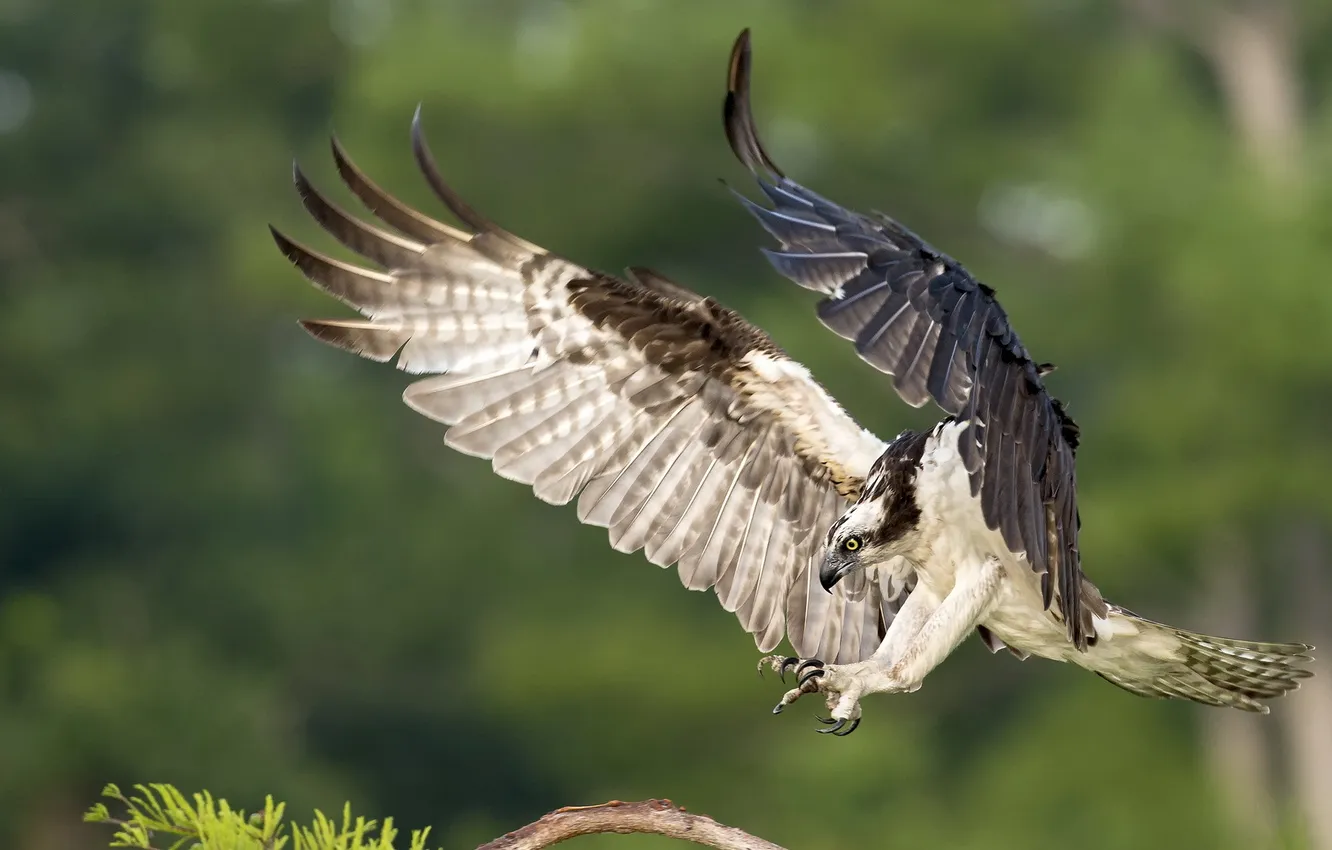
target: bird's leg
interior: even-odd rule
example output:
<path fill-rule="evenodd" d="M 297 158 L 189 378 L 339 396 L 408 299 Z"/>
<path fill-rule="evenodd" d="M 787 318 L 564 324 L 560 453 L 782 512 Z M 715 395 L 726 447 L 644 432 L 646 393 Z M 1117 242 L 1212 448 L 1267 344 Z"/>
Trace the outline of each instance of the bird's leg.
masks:
<path fill-rule="evenodd" d="M 860 713 L 859 700 L 864 695 L 882 692 L 912 692 L 919 688 L 925 676 L 947 657 L 965 637 L 988 613 L 997 598 L 1002 576 L 1002 567 L 997 559 L 989 558 L 972 575 L 960 576 L 952 590 L 936 608 L 921 587 L 912 593 L 895 619 L 879 649 L 868 660 L 848 665 L 825 665 L 816 659 L 796 663 L 799 676 L 797 687 L 785 695 L 773 712 L 778 712 L 805 693 L 822 692 L 832 714 L 830 731 L 842 732 L 847 723 L 858 725 Z"/>
<path fill-rule="evenodd" d="M 973 575 L 959 581 L 879 681 L 873 682 L 867 692 L 894 691 L 913 691 L 919 688 L 925 676 L 941 663 L 990 612 L 997 600 L 1004 569 L 998 559 L 991 557 L 986 560 Z"/>
<path fill-rule="evenodd" d="M 939 599 L 919 583 L 914 591 L 910 593 L 890 624 L 883 640 L 870 659 L 880 668 L 888 670 L 920 631 L 939 606 Z"/>

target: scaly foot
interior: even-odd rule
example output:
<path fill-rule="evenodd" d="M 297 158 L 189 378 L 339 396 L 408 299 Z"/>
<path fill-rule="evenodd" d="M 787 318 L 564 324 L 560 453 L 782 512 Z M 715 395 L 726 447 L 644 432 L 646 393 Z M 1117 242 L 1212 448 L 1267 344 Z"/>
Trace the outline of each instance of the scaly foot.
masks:
<path fill-rule="evenodd" d="M 759 667 L 761 673 L 764 665 L 771 667 L 786 682 L 786 673 L 794 673 L 797 685 L 786 693 L 772 711 L 778 715 L 788 706 L 805 694 L 822 693 L 832 717 L 815 717 L 829 728 L 815 730 L 821 733 L 845 736 L 856 730 L 861 720 L 860 698 L 867 690 L 874 668 L 865 662 L 847 665 L 827 665 L 819 659 L 802 659 L 777 655 L 762 658 Z"/>

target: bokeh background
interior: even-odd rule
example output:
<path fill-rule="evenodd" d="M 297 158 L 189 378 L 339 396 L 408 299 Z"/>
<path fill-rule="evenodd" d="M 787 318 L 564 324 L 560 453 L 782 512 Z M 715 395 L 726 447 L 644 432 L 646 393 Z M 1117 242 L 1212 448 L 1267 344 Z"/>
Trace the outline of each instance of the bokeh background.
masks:
<path fill-rule="evenodd" d="M 909 409 L 812 316 L 812 298 L 773 274 L 756 250 L 766 238 L 717 180 L 747 187 L 719 126 L 727 49 L 742 26 L 754 28 L 756 111 L 774 157 L 800 181 L 843 202 L 896 215 L 996 287 L 1031 351 L 1061 368 L 1050 380 L 1085 428 L 1080 468 L 1084 564 L 1108 596 L 1150 616 L 1240 635 L 1332 644 L 1328 477 L 1332 469 L 1332 4 L 1310 0 L 1026 0 L 1022 2 L 557 0 L 0 0 L 0 846 L 30 850 L 104 847 L 108 835 L 77 820 L 103 782 L 169 781 L 253 807 L 271 792 L 299 813 L 342 806 L 434 830 L 440 846 L 469 847 L 561 805 L 664 795 L 793 848 L 1332 848 L 1332 670 L 1262 717 L 1135 698 L 1073 667 L 989 655 L 971 639 L 913 695 L 870 698 L 862 730 L 842 741 L 815 735 L 808 711 L 769 716 L 781 686 L 754 676 L 755 647 L 711 595 L 685 592 L 672 573 L 609 550 L 604 534 L 441 445 L 441 429 L 399 403 L 408 377 L 314 343 L 295 319 L 348 314 L 307 285 L 270 243 L 266 222 L 327 249 L 289 184 L 293 155 L 323 188 L 336 189 L 326 141 L 335 129 L 361 166 L 405 199 L 442 214 L 412 166 L 407 127 L 419 101 L 439 162 L 466 198 L 514 231 L 596 268 L 645 264 L 740 309 L 804 361 L 865 424 L 888 435 L 937 417 Z M 656 840 L 607 837 L 582 846 L 644 846 Z"/>

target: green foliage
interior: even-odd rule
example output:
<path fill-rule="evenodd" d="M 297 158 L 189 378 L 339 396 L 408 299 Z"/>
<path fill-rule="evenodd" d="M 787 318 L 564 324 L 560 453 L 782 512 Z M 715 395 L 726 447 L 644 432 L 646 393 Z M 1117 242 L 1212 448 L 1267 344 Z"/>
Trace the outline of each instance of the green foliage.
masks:
<path fill-rule="evenodd" d="M 361 817 L 352 818 L 350 804 L 345 804 L 340 823 L 316 810 L 311 826 L 290 826 L 283 821 L 285 805 L 267 796 L 263 810 L 248 816 L 244 811 L 232 809 L 225 799 L 215 799 L 207 790 L 187 797 L 170 784 L 135 785 L 138 795 L 127 796 L 114 784 L 108 784 L 101 795 L 119 802 L 121 811 L 114 815 L 105 803 L 96 803 L 84 816 L 86 822 L 112 825 L 116 830 L 110 846 L 156 850 L 282 850 L 290 844 L 294 850 L 394 850 L 397 833 L 390 817 L 381 824 Z M 407 850 L 426 850 L 429 828 L 412 832 Z"/>

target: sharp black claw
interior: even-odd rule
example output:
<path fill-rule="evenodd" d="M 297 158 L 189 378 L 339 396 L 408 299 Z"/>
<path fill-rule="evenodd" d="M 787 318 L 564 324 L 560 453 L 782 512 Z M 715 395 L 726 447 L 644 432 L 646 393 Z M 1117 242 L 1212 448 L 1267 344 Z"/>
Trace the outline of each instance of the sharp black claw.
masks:
<path fill-rule="evenodd" d="M 826 725 L 830 725 L 836 723 L 837 721 L 829 717 L 825 717 L 815 714 L 814 717 L 818 722 Z"/>
<path fill-rule="evenodd" d="M 850 734 L 856 730 L 860 723 L 860 718 L 858 717 L 853 720 L 850 726 L 843 731 L 836 733 L 838 737 L 844 737 Z"/>
<path fill-rule="evenodd" d="M 784 703 L 778 703 L 772 710 L 772 715 L 778 715 L 782 713 L 785 707 Z"/>
<path fill-rule="evenodd" d="M 800 661 L 800 659 L 793 657 L 786 657 L 783 661 L 779 669 L 779 676 L 782 682 L 785 683 L 785 675 L 791 668 L 796 666 Z"/>
<path fill-rule="evenodd" d="M 822 669 L 825 665 L 821 660 L 815 659 L 811 659 L 801 662 L 797 668 L 797 672 L 805 671 L 808 668 L 815 668 Z"/>
<path fill-rule="evenodd" d="M 802 675 L 797 682 L 797 687 L 802 689 L 809 682 L 824 675 L 825 671 L 821 667 L 812 669 Z"/>
<path fill-rule="evenodd" d="M 826 724 L 831 724 L 830 728 L 814 730 L 821 734 L 831 734 L 840 737 L 844 737 L 850 734 L 856 730 L 860 723 L 860 718 L 853 719 L 847 727 L 847 720 L 835 720 L 831 718 L 816 717 L 820 722 Z"/>

